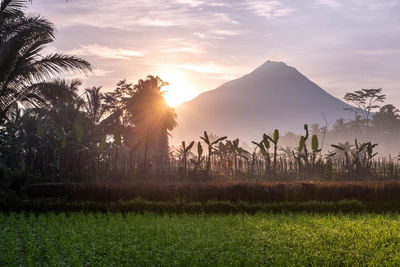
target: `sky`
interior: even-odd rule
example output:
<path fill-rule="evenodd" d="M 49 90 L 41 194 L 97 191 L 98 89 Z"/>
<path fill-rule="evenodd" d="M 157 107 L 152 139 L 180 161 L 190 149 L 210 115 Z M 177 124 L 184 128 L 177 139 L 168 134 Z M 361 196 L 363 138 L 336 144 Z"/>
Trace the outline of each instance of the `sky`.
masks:
<path fill-rule="evenodd" d="M 387 102 L 400 107 L 400 15 L 400 0 L 298 0 L 294 1 L 270 0 L 217 1 L 213 0 L 124 0 L 34 0 L 27 12 L 40 14 L 54 23 L 57 29 L 56 40 L 46 51 L 77 55 L 86 59 L 95 67 L 95 73 L 83 78 L 85 87 L 102 85 L 105 91 L 113 90 L 117 82 L 124 78 L 133 83 L 149 74 L 158 75 L 170 84 L 166 98 L 169 104 L 175 105 L 194 97 L 201 92 L 214 89 L 225 82 L 245 75 L 268 60 L 281 61 L 296 68 L 314 82 L 333 95 L 342 99 L 345 93 L 363 88 L 382 88 L 387 97 Z"/>

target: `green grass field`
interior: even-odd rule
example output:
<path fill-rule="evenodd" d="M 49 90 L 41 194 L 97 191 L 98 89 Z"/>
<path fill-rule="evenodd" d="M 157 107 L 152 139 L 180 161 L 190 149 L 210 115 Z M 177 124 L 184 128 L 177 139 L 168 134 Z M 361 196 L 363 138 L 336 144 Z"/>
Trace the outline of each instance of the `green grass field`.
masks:
<path fill-rule="evenodd" d="M 26 215 L 13 213 L 9 214 L 0 213 L 0 266 L 41 266 L 45 265 L 58 266 L 75 266 L 88 265 L 118 266 L 122 265 L 137 266 L 169 266 L 173 265 L 194 266 L 224 266 L 228 265 L 239 266 L 272 265 L 278 266 L 333 265 L 400 265 L 400 216 L 396 214 L 378 215 L 374 214 L 354 215 L 315 215 L 303 213 L 282 214 L 230 215 L 159 215 L 148 213 L 143 215 L 110 213 L 96 214 L 86 213 Z"/>

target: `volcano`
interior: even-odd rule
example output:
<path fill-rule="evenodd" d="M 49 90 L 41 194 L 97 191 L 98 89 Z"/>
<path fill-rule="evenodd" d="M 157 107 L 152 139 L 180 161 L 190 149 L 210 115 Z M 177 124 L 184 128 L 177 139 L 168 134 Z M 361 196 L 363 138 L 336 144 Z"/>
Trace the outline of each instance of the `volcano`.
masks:
<path fill-rule="evenodd" d="M 293 67 L 289 66 L 282 62 L 268 61 L 250 73 L 242 77 L 228 82 L 213 90 L 205 92 L 195 98 L 176 107 L 179 126 L 172 132 L 173 143 L 183 140 L 197 140 L 204 130 L 220 136 L 226 135 L 230 138 L 239 138 L 244 141 L 259 140 L 263 133 L 268 133 L 278 128 L 282 133 L 286 131 L 301 132 L 305 123 L 318 123 L 324 125 L 324 115 L 330 122 L 340 118 L 348 119 L 353 115 L 344 109 L 350 106 L 327 92 L 306 77 Z"/>

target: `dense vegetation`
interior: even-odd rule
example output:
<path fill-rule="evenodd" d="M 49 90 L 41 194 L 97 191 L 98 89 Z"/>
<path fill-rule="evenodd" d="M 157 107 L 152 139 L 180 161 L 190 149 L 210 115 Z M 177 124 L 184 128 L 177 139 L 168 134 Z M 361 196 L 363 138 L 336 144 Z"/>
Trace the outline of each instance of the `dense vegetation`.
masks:
<path fill-rule="evenodd" d="M 342 265 L 346 266 L 355 265 L 397 266 L 400 264 L 399 249 L 400 221 L 398 215 L 335 215 L 277 214 L 240 215 L 190 216 L 186 215 L 176 216 L 159 216 L 151 214 L 138 215 L 128 214 L 61 214 L 48 213 L 39 215 L 0 214 L 0 240 L 0 265 L 10 266 L 25 265 L 88 265 L 133 265 L 147 266 L 151 265 L 164 266 L 178 265 L 187 266 L 257 266 L 261 265 L 288 266 L 328 265 L 333 266 Z"/>
<path fill-rule="evenodd" d="M 232 140 L 204 132 L 198 141 L 182 142 L 182 148 L 169 148 L 168 133 L 177 125 L 175 110 L 167 106 L 163 94 L 163 88 L 167 83 L 157 76 L 150 76 L 134 85 L 122 79 L 113 91 L 103 93 L 99 86 L 81 90 L 79 80 L 68 81 L 61 78 L 63 71 L 74 71 L 89 72 L 92 68 L 88 62 L 77 57 L 58 54 L 42 55 L 43 48 L 54 40 L 54 26 L 47 20 L 37 15 L 25 15 L 23 9 L 27 1 L 1 1 L 0 20 L 0 86 L 0 190 L 20 190 L 25 184 L 47 182 L 64 182 L 125 181 L 153 179 L 183 181 L 201 181 L 215 179 L 252 181 L 303 180 L 325 181 L 374 180 L 398 180 L 400 168 L 395 157 L 377 157 L 378 144 L 374 142 L 376 135 L 392 141 L 398 135 L 400 128 L 399 110 L 389 104 L 380 107 L 385 98 L 381 89 L 365 89 L 346 94 L 345 100 L 354 104 L 355 119 L 348 122 L 338 120 L 331 126 L 328 121 L 324 127 L 317 125 L 304 125 L 304 133 L 301 137 L 290 133 L 281 136 L 277 129 L 271 134 L 265 134 L 253 142 L 253 147 L 244 146 L 238 139 Z M 347 141 L 330 146 L 325 144 L 330 136 L 342 137 Z M 297 145 L 284 146 L 290 138 Z"/>
<path fill-rule="evenodd" d="M 151 201 L 160 201 L 167 202 L 174 201 L 193 202 L 222 201 L 234 202 L 241 201 L 261 203 L 276 202 L 284 202 L 291 201 L 296 202 L 313 201 L 336 201 L 349 199 L 353 199 L 363 201 L 400 201 L 400 182 L 375 182 L 371 183 L 359 182 L 344 182 L 336 183 L 328 182 L 306 183 L 296 183 L 292 182 L 288 183 L 281 182 L 271 183 L 241 183 L 233 182 L 229 183 L 225 182 L 214 183 L 185 183 L 181 184 L 171 183 L 156 183 L 138 183 L 117 185 L 109 184 L 44 184 L 28 186 L 22 193 L 30 199 L 64 199 L 68 201 L 96 201 L 103 202 L 134 199 L 139 198 Z"/>
<path fill-rule="evenodd" d="M 45 55 L 42 50 L 54 40 L 54 25 L 40 16 L 25 14 L 26 0 L 0 0 L 0 266 L 37 266 L 126 265 L 243 266 L 272 265 L 276 266 L 335 265 L 370 265 L 398 266 L 400 262 L 399 252 L 400 220 L 396 212 L 400 212 L 400 165 L 396 157 L 379 157 L 376 148 L 396 145 L 400 130 L 399 110 L 389 104 L 381 106 L 385 98 L 381 89 L 363 89 L 345 95 L 345 100 L 353 104 L 354 120 L 338 120 L 333 124 L 304 126 L 304 135 L 286 133 L 282 136 L 278 130 L 265 134 L 248 146 L 236 139 L 232 140 L 204 131 L 198 140 L 183 141 L 180 147 L 170 147 L 168 138 L 172 129 L 178 125 L 175 110 L 168 106 L 163 96 L 165 83 L 159 76 L 149 76 L 134 85 L 122 79 L 115 89 L 104 93 L 100 85 L 83 89 L 79 80 L 64 80 L 63 72 L 89 73 L 93 68 L 85 59 L 57 53 Z"/>

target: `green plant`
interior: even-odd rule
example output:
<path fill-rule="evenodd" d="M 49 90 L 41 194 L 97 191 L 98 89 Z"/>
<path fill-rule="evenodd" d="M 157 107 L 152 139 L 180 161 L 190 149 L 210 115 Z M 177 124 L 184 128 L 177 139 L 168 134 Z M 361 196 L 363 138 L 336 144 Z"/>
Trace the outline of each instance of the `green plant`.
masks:
<path fill-rule="evenodd" d="M 204 136 L 199 137 L 205 142 L 208 147 L 208 153 L 206 169 L 207 167 L 207 172 L 209 175 L 211 168 L 211 157 L 212 153 L 215 148 L 214 146 L 220 142 L 221 141 L 225 140 L 227 137 L 228 136 L 220 137 L 213 141 L 210 140 L 208 135 L 206 131 L 204 131 Z"/>
<path fill-rule="evenodd" d="M 311 141 L 312 155 L 312 163 L 313 167 L 315 165 L 315 161 L 317 156 L 317 153 L 320 153 L 322 150 L 323 149 L 319 147 L 319 143 L 317 135 L 313 135 Z"/>
<path fill-rule="evenodd" d="M 345 157 L 346 163 L 346 167 L 348 171 L 349 171 L 351 167 L 350 164 L 350 159 L 351 151 L 353 146 L 347 141 L 344 143 L 340 143 L 337 145 L 333 144 L 331 145 L 336 151 L 332 153 L 330 153 L 330 157 L 336 156 L 340 156 L 342 153 Z"/>
<path fill-rule="evenodd" d="M 38 106 L 46 106 L 53 95 L 58 91 L 58 87 L 48 81 L 50 78 L 64 71 L 71 71 L 90 72 L 92 69 L 91 65 L 85 60 L 74 56 L 70 56 L 57 53 L 46 55 L 41 53 L 47 44 L 54 42 L 54 27 L 52 23 L 45 19 L 37 15 L 26 15 L 23 10 L 27 3 L 26 1 L 12 0 L 1 1 L 0 18 L 0 92 L 0 124 L 7 120 L 12 120 L 20 105 L 27 107 Z"/>
<path fill-rule="evenodd" d="M 379 153 L 375 152 L 375 154 L 373 150 L 378 144 L 372 144 L 371 142 L 367 142 L 366 145 L 366 154 L 367 152 L 366 161 L 366 169 L 369 169 L 370 167 L 371 162 L 374 157 Z"/>
<path fill-rule="evenodd" d="M 202 162 L 204 159 L 203 152 L 203 148 L 200 141 L 199 143 L 198 141 L 197 148 L 197 154 L 196 159 L 191 159 L 191 161 L 194 165 L 195 166 L 194 170 L 196 174 L 197 173 L 201 166 L 200 166 Z"/>
<path fill-rule="evenodd" d="M 192 141 L 187 147 L 185 141 L 182 141 L 182 149 L 180 151 L 181 156 L 182 154 L 184 165 L 184 176 L 188 175 L 187 174 L 187 156 L 189 155 L 190 151 L 192 148 L 194 144 L 194 141 Z"/>
<path fill-rule="evenodd" d="M 248 154 L 250 154 L 250 153 L 241 147 L 239 145 L 239 139 L 236 139 L 232 141 L 228 140 L 227 143 L 229 150 L 229 155 L 230 153 L 233 157 L 234 164 L 235 170 L 235 176 L 239 175 L 238 174 L 238 157 L 245 158 L 243 159 L 247 160 L 249 159 Z"/>
<path fill-rule="evenodd" d="M 270 144 L 269 139 L 267 135 L 264 135 L 262 141 L 258 143 L 258 142 L 253 141 L 251 142 L 257 146 L 255 147 L 260 149 L 259 150 L 265 161 L 265 169 L 266 173 L 269 173 L 271 165 L 271 161 L 269 152 Z"/>
<path fill-rule="evenodd" d="M 304 124 L 304 129 L 306 133 L 305 136 L 301 136 L 299 141 L 299 145 L 296 147 L 296 151 L 292 151 L 293 156 L 297 162 L 300 168 L 302 165 L 302 158 L 308 168 L 310 166 L 309 157 L 307 146 L 307 143 L 306 143 L 309 137 L 309 133 L 308 126 L 307 124 Z M 314 145 L 317 145 L 318 148 L 318 139 L 314 140 Z M 318 150 L 317 148 L 316 152 Z"/>
<path fill-rule="evenodd" d="M 276 172 L 277 158 L 278 142 L 280 137 L 278 128 L 277 130 L 275 128 L 272 139 L 270 136 L 264 134 L 264 138 L 262 139 L 266 140 L 267 139 L 271 141 L 274 145 L 273 165 L 274 174 Z M 266 144 L 264 140 L 264 146 Z"/>

